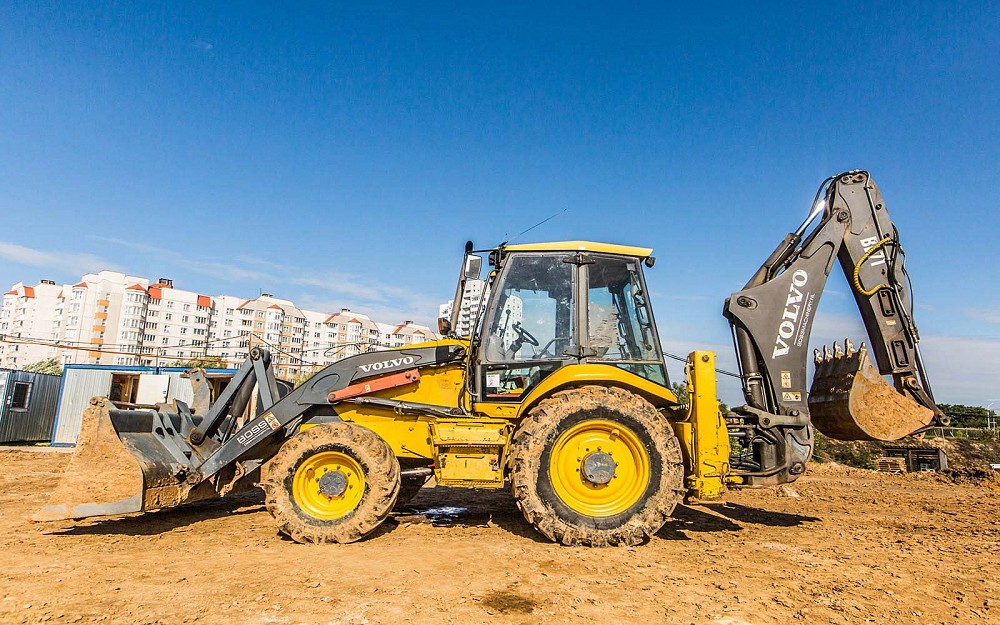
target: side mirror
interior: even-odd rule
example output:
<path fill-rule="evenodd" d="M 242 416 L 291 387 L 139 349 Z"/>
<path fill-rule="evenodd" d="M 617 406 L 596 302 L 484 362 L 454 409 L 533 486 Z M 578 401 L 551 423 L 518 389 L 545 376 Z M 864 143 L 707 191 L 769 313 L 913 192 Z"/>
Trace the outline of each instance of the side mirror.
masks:
<path fill-rule="evenodd" d="M 443 318 L 438 318 L 438 333 L 444 336 L 449 336 L 452 330 L 450 319 L 441 317 Z"/>
<path fill-rule="evenodd" d="M 464 275 L 466 279 L 478 279 L 480 276 L 482 268 L 482 258 L 476 255 L 468 254 L 466 257 Z"/>

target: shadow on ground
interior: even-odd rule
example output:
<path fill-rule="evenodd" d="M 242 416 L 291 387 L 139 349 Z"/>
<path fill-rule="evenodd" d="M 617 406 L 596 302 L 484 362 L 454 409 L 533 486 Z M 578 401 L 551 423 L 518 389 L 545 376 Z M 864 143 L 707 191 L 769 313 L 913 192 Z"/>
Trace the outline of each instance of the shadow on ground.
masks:
<path fill-rule="evenodd" d="M 47 535 L 118 535 L 141 536 L 161 534 L 203 521 L 216 518 L 254 513 L 264 510 L 262 491 L 254 491 L 217 499 L 186 504 L 174 508 L 121 518 L 99 519 L 91 521 L 87 524 L 44 531 Z"/>
<path fill-rule="evenodd" d="M 424 489 L 410 502 L 394 511 L 389 519 L 365 540 L 372 540 L 390 533 L 401 524 L 422 523 L 445 527 L 496 527 L 517 536 L 541 543 L 549 542 L 523 518 L 508 489 L 474 489 L 433 487 Z M 264 508 L 262 491 L 252 491 L 219 499 L 192 503 L 174 508 L 130 517 L 94 520 L 82 525 L 53 529 L 43 532 L 50 535 L 120 535 L 139 536 L 160 534 L 210 519 L 261 512 Z M 775 527 L 792 527 L 821 520 L 815 517 L 758 509 L 732 503 L 692 505 L 678 505 L 656 537 L 669 540 L 690 540 L 690 533 L 711 532 L 739 532 L 748 524 Z"/>
<path fill-rule="evenodd" d="M 735 532 L 744 530 L 744 524 L 762 525 L 770 527 L 794 527 L 804 523 L 820 521 L 817 517 L 785 513 L 753 508 L 734 503 L 720 503 L 692 506 L 678 505 L 668 521 L 656 535 L 660 538 L 671 540 L 688 540 L 690 532 Z"/>

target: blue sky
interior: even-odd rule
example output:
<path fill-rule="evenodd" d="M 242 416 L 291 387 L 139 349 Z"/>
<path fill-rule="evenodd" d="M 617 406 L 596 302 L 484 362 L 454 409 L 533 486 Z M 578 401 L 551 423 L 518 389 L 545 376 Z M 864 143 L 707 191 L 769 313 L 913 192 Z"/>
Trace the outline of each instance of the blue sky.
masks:
<path fill-rule="evenodd" d="M 882 190 L 908 253 L 925 356 L 939 402 L 1000 403 L 1000 291 L 996 275 L 1000 188 L 1000 9 L 996 3 L 634 3 L 554 4 L 410 3 L 401 5 L 206 3 L 132 3 L 8 2 L 0 10 L 0 215 L 0 282 L 74 279 L 84 272 L 111 267 L 150 277 L 171 276 L 178 286 L 212 294 L 255 295 L 260 289 L 318 309 L 349 307 L 393 320 L 432 320 L 438 303 L 450 297 L 464 240 L 492 245 L 564 209 L 525 240 L 591 239 L 655 247 L 659 263 L 648 274 L 667 349 L 713 346 L 724 364 L 733 362 L 728 326 L 720 314 L 723 298 L 740 287 L 781 238 L 801 221 L 822 178 L 850 168 L 869 168 Z M 845 281 L 837 275 L 824 296 L 814 336 L 817 341 L 861 334 Z"/>

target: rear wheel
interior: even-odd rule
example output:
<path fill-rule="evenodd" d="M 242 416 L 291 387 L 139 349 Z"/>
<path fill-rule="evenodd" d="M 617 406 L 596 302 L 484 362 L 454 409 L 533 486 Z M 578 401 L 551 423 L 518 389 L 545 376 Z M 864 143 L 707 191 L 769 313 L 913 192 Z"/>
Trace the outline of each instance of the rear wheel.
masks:
<path fill-rule="evenodd" d="M 679 443 L 669 424 L 649 402 L 626 390 L 610 387 L 588 386 L 558 393 L 536 406 L 523 421 L 515 434 L 511 455 L 511 483 L 516 502 L 529 522 L 550 539 L 568 545 L 636 545 L 660 529 L 683 495 L 684 471 Z"/>
<path fill-rule="evenodd" d="M 265 476 L 261 484 L 265 491 L 267 508 L 277 522 L 280 530 L 298 543 L 347 543 L 359 540 L 379 526 L 393 508 L 400 486 L 399 466 L 394 454 L 386 442 L 373 432 L 356 425 L 338 422 L 319 425 L 297 434 L 284 443 L 277 455 L 265 467 Z"/>

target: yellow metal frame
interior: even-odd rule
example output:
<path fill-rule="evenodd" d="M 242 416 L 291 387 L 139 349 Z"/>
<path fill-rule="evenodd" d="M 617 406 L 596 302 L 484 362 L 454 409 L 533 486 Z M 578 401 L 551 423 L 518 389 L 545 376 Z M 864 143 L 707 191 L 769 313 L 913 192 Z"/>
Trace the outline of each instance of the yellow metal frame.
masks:
<path fill-rule="evenodd" d="M 583 251 L 612 254 L 645 258 L 650 256 L 653 252 L 652 248 L 639 247 L 578 240 L 578 241 L 549 242 L 507 245 L 504 249 L 507 251 L 526 252 L 571 251 Z"/>
<path fill-rule="evenodd" d="M 680 440 L 685 459 L 686 482 L 692 495 L 700 499 L 717 499 L 724 494 L 730 471 L 729 459 L 731 450 L 727 427 L 720 410 L 716 390 L 715 353 L 706 351 L 695 351 L 690 354 L 685 368 L 690 404 L 685 420 L 674 423 L 675 432 Z"/>
<path fill-rule="evenodd" d="M 611 365 L 590 363 L 564 366 L 543 379 L 540 383 L 518 402 L 495 403 L 491 402 L 475 402 L 474 411 L 493 417 L 513 419 L 521 417 L 540 401 L 558 391 L 575 386 L 588 385 L 615 386 L 629 390 L 645 398 L 658 408 L 678 405 L 677 396 L 667 388 L 632 373 Z"/>

